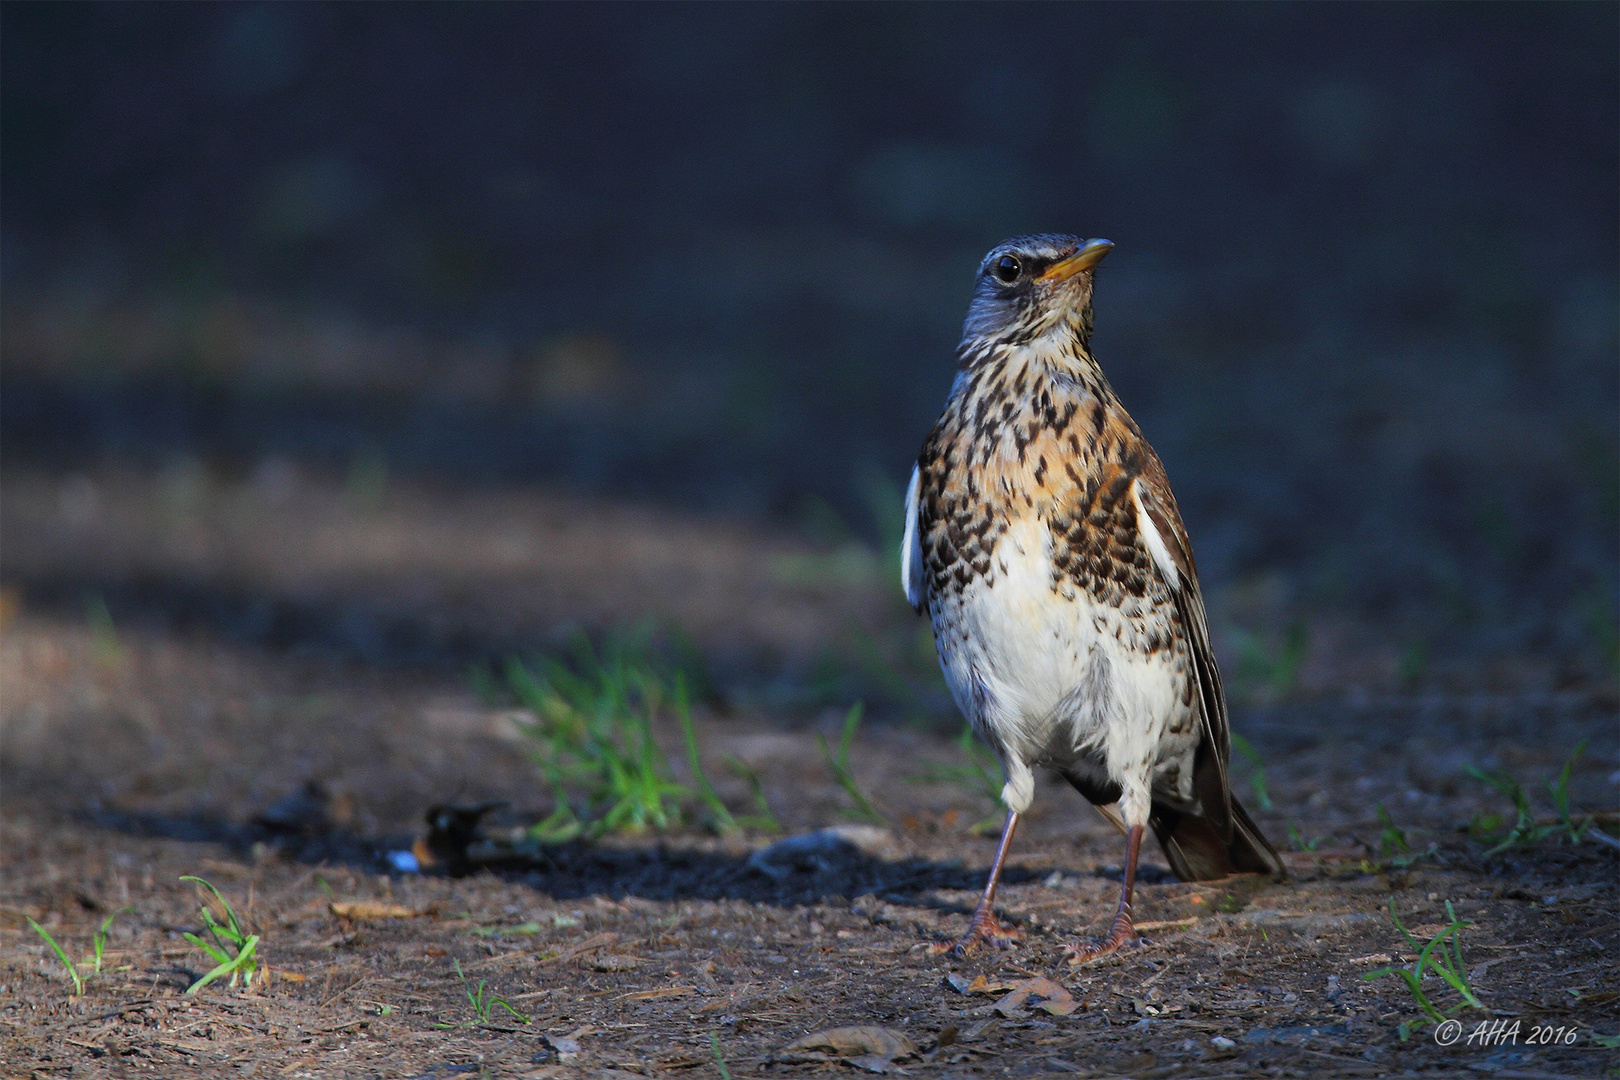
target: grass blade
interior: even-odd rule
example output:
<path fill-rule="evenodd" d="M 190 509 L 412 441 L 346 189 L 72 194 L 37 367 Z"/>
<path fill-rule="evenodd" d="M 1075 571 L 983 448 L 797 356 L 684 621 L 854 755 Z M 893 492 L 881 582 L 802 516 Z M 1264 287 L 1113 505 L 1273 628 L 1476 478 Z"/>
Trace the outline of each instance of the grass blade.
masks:
<path fill-rule="evenodd" d="M 702 766 L 697 740 L 692 722 L 685 675 L 679 672 L 675 675 L 673 708 L 683 735 L 689 767 L 696 783 L 699 797 L 715 816 L 720 828 L 724 831 L 735 831 L 738 827 L 737 821 L 717 795 Z"/>
<path fill-rule="evenodd" d="M 258 935 L 249 935 L 245 940 L 240 951 L 236 956 L 220 964 L 195 982 L 185 991 L 185 995 L 194 995 L 210 983 L 226 975 L 231 975 L 231 982 L 233 986 L 239 976 L 243 978 L 244 984 L 249 984 L 256 965 L 256 950 L 259 940 Z"/>
<path fill-rule="evenodd" d="M 1263 760 L 1258 752 L 1248 740 L 1237 732 L 1230 732 L 1231 746 L 1249 761 L 1254 771 L 1250 783 L 1260 810 L 1270 811 L 1274 808 L 1268 791 Z"/>
<path fill-rule="evenodd" d="M 722 1080 L 732 1080 L 729 1070 L 721 1053 L 717 1035 L 711 1031 L 710 1040 L 712 1053 Z"/>
<path fill-rule="evenodd" d="M 120 914 L 134 911 L 134 907 L 125 907 L 116 910 L 107 916 L 93 937 L 93 947 L 94 969 L 97 974 L 101 973 L 104 949 L 106 943 L 109 937 L 111 925 Z"/>
<path fill-rule="evenodd" d="M 857 814 L 867 820 L 883 824 L 886 820 L 861 791 L 848 768 L 848 756 L 855 730 L 859 723 L 863 712 L 863 703 L 857 702 L 846 715 L 839 741 L 839 750 L 835 756 L 823 734 L 817 736 L 825 758 L 837 782 L 855 803 Z"/>
<path fill-rule="evenodd" d="M 26 920 L 34 930 L 49 946 L 67 971 L 73 982 L 75 990 L 75 996 L 82 996 L 83 990 L 83 979 L 56 940 L 38 923 L 30 917 Z"/>
<path fill-rule="evenodd" d="M 782 826 L 772 811 L 764 795 L 762 784 L 756 772 L 741 760 L 731 755 L 726 755 L 725 762 L 729 769 L 748 784 L 752 792 L 756 814 L 736 819 L 739 825 L 769 832 L 782 832 Z"/>

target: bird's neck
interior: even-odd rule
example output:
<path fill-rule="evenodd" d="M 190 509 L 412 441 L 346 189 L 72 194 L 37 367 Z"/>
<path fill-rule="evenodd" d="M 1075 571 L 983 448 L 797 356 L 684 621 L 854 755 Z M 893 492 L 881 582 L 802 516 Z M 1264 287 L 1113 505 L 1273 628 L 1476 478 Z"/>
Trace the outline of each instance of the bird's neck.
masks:
<path fill-rule="evenodd" d="M 1114 392 L 1089 349 L 1087 338 L 1070 326 L 1059 325 L 1042 335 L 1022 341 L 964 342 L 959 352 L 961 373 L 958 384 L 996 384 L 1030 389 L 1043 389 L 1055 397 L 1088 396 L 1107 402 L 1116 400 Z"/>

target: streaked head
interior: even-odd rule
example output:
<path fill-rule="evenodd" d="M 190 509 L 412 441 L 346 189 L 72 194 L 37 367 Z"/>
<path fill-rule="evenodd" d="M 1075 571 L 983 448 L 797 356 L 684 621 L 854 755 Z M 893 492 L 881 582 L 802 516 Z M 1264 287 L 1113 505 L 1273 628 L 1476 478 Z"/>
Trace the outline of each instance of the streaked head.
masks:
<path fill-rule="evenodd" d="M 1094 268 L 1113 246 L 1110 241 L 1059 234 L 1040 234 L 1009 239 L 993 248 L 982 261 L 965 324 L 961 349 L 964 356 L 998 345 L 1018 345 L 1034 340 L 1066 324 L 1083 345 L 1091 331 L 1091 299 Z"/>

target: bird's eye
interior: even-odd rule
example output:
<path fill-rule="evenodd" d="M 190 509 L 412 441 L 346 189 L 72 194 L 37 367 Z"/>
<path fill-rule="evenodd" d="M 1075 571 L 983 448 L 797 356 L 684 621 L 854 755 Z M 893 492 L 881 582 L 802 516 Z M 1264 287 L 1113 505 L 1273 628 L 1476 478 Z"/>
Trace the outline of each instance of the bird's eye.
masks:
<path fill-rule="evenodd" d="M 1018 279 L 1022 271 L 1022 266 L 1018 259 L 1010 255 L 1003 255 L 993 265 L 993 273 L 1001 282 L 1010 284 Z"/>

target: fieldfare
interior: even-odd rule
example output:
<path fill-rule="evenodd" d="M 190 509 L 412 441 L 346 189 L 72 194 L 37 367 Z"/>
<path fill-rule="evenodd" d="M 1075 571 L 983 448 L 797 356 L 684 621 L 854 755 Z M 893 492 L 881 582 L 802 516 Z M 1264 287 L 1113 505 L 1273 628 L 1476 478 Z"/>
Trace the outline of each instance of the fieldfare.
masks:
<path fill-rule="evenodd" d="M 1285 875 L 1279 856 L 1229 790 L 1229 721 L 1189 542 L 1160 460 L 1116 396 L 1090 350 L 1094 269 L 1113 245 L 1060 234 L 1009 239 L 984 257 L 958 351 L 958 372 L 942 414 L 923 444 L 908 488 L 901 577 L 909 601 L 931 619 L 942 669 L 959 709 L 1003 763 L 1007 818 L 985 890 L 958 953 L 1006 936 L 991 911 L 998 879 L 1019 818 L 1031 805 L 1037 764 L 1055 770 L 1124 832 L 1127 847 L 1121 895 L 1110 933 L 1099 942 L 1080 942 L 1066 948 L 1075 964 L 1136 941 L 1130 903 L 1144 828 L 1151 826 L 1174 872 L 1184 880 L 1212 880 L 1240 871 Z"/>

